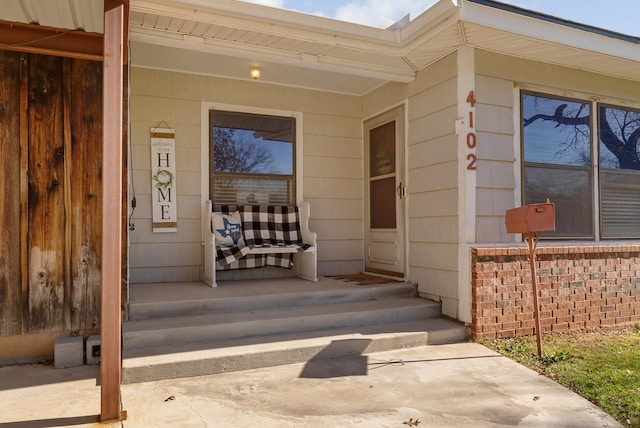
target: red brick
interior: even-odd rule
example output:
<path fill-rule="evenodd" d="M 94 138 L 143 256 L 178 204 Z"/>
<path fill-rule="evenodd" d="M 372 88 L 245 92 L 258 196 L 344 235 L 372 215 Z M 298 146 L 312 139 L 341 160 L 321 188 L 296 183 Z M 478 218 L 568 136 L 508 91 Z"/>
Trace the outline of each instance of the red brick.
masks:
<path fill-rule="evenodd" d="M 567 310 L 575 308 L 573 302 L 562 302 L 558 304 L 558 310 Z"/>
<path fill-rule="evenodd" d="M 496 278 L 496 272 L 494 271 L 489 271 L 487 272 L 477 272 L 476 274 L 476 278 L 479 279 L 485 279 Z"/>
<path fill-rule="evenodd" d="M 516 314 L 516 319 L 517 321 L 532 320 L 534 317 L 533 312 L 521 312 L 523 313 Z"/>
<path fill-rule="evenodd" d="M 535 332 L 534 328 L 527 327 L 529 328 L 520 328 L 516 329 L 516 335 L 519 336 L 530 336 L 534 334 L 535 334 Z"/>
<path fill-rule="evenodd" d="M 619 315 L 622 317 L 629 317 L 634 315 L 635 311 L 632 309 L 625 309 L 619 311 Z"/>
<path fill-rule="evenodd" d="M 589 306 L 589 302 L 585 300 L 586 301 L 575 301 L 573 302 L 573 306 L 576 308 L 585 308 Z"/>
<path fill-rule="evenodd" d="M 538 304 L 541 305 L 547 305 L 553 303 L 553 299 L 549 296 L 550 297 L 539 297 L 538 300 Z"/>
<path fill-rule="evenodd" d="M 498 332 L 496 332 L 496 337 L 499 338 L 507 338 L 514 337 L 516 334 L 516 330 L 502 330 Z"/>
<path fill-rule="evenodd" d="M 500 315 L 496 317 L 496 322 L 499 323 L 512 323 L 516 321 L 516 316 L 514 315 Z"/>
<path fill-rule="evenodd" d="M 572 320 L 572 321 L 576 323 L 580 323 L 588 320 L 590 316 L 586 315 L 573 315 Z"/>
<path fill-rule="evenodd" d="M 495 303 L 493 302 L 473 302 L 472 305 L 472 309 L 476 310 L 489 309 L 495 308 Z"/>
<path fill-rule="evenodd" d="M 512 307 L 507 307 L 503 308 L 503 315 L 517 315 L 521 313 L 522 312 L 521 308 L 519 308 L 514 306 Z"/>
<path fill-rule="evenodd" d="M 569 329 L 572 330 L 581 330 L 585 329 L 585 322 L 572 322 L 570 323 L 569 324 Z"/>
<path fill-rule="evenodd" d="M 540 325 L 543 326 L 549 326 L 554 324 L 555 322 L 555 318 L 540 318 Z"/>
<path fill-rule="evenodd" d="M 600 312 L 593 312 L 589 314 L 589 320 L 597 320 L 604 319 L 605 317 L 604 313 Z"/>
<path fill-rule="evenodd" d="M 554 324 L 551 326 L 553 332 L 562 331 L 567 331 L 569 328 L 569 324 L 567 323 L 563 323 L 561 324 Z"/>
<path fill-rule="evenodd" d="M 600 320 L 590 320 L 592 319 L 585 321 L 585 327 L 587 328 L 591 328 L 598 327 L 600 324 Z"/>
<path fill-rule="evenodd" d="M 588 313 L 586 308 L 575 308 L 571 310 L 571 314 L 576 315 L 580 315 Z"/>
<path fill-rule="evenodd" d="M 507 323 L 503 323 L 502 326 L 501 330 L 514 330 L 514 332 L 517 327 L 520 327 L 520 323 L 516 322 L 505 322 Z"/>
<path fill-rule="evenodd" d="M 483 317 L 485 316 L 481 317 L 480 316 L 475 319 L 475 323 L 478 325 L 485 325 L 494 324 L 496 323 L 496 319 L 495 316 Z"/>
<path fill-rule="evenodd" d="M 485 317 L 493 317 L 497 316 L 502 315 L 502 309 L 500 308 L 497 308 L 493 309 L 484 309 L 482 312 L 482 316 Z"/>

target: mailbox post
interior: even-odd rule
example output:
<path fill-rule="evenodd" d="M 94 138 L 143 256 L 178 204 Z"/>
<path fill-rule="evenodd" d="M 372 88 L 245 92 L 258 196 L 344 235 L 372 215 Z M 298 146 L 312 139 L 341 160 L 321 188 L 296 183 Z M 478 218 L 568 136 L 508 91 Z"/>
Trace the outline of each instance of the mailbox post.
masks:
<path fill-rule="evenodd" d="M 535 260 L 535 252 L 539 237 L 539 232 L 551 231 L 555 231 L 555 206 L 547 198 L 547 203 L 535 204 L 531 204 L 507 210 L 505 218 L 505 223 L 508 233 L 521 233 L 528 245 L 530 262 L 533 294 L 535 328 L 536 334 L 538 356 L 542 357 L 541 332 L 539 314 L 537 280 Z"/>

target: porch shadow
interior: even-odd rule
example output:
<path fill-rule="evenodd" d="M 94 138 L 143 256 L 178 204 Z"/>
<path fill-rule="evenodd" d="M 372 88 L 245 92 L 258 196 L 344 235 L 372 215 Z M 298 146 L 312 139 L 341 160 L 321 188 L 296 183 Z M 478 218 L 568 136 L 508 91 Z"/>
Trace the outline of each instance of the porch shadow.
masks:
<path fill-rule="evenodd" d="M 327 378 L 353 376 L 366 376 L 368 372 L 368 356 L 362 355 L 372 339 L 346 339 L 333 341 L 306 363 L 300 374 L 299 378 Z"/>
<path fill-rule="evenodd" d="M 92 386 L 100 386 L 100 365 L 85 365 L 76 367 L 56 369 L 51 365 L 45 365 L 36 363 L 0 367 L 0 391 L 6 391 L 54 384 L 93 380 Z M 4 426 L 0 422 L 0 427 Z"/>
<path fill-rule="evenodd" d="M 69 417 L 45 419 L 13 422 L 4 423 L 0 423 L 0 428 L 37 428 L 60 427 L 70 427 L 78 425 L 94 424 L 99 422 L 99 415 L 91 415 L 89 416 L 83 416 Z"/>

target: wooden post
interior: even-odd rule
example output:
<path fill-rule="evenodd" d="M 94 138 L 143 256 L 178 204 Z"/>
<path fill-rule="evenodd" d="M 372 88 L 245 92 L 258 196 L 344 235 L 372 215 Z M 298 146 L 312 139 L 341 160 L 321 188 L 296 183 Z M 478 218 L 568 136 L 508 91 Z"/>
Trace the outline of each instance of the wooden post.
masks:
<path fill-rule="evenodd" d="M 532 284 L 534 311 L 534 316 L 536 336 L 538 357 L 542 357 L 541 333 L 538 298 L 537 279 L 536 267 L 535 263 L 536 259 L 535 254 L 538 238 L 538 234 L 529 232 L 530 233 L 526 233 L 526 239 L 529 249 L 529 255 Z"/>
<path fill-rule="evenodd" d="M 121 282 L 122 201 L 121 196 L 122 181 L 123 91 L 123 62 L 124 12 L 125 8 L 123 4 L 105 4 L 104 25 L 103 101 L 103 165 L 102 169 L 103 189 L 102 254 L 101 274 L 102 278 L 101 329 L 101 421 L 117 421 L 126 419 L 126 412 L 121 411 Z"/>

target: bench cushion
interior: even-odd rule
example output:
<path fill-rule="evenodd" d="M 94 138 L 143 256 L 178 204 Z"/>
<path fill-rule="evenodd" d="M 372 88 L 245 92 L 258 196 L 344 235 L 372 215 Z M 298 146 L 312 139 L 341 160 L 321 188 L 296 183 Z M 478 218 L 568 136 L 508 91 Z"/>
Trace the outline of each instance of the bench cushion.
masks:
<path fill-rule="evenodd" d="M 244 245 L 240 244 L 234 246 L 224 245 L 216 245 L 218 268 L 226 269 L 258 267 L 268 265 L 291 268 L 293 257 L 291 253 L 291 247 L 298 251 L 303 251 L 309 248 L 309 245 L 303 243 L 300 232 L 298 206 L 264 205 L 214 205 L 212 211 L 222 213 L 232 213 L 238 210 L 242 221 L 242 230 L 244 237 Z M 273 248 L 275 254 L 249 254 L 253 248 Z M 277 247 L 286 247 L 288 253 L 277 253 Z"/>

